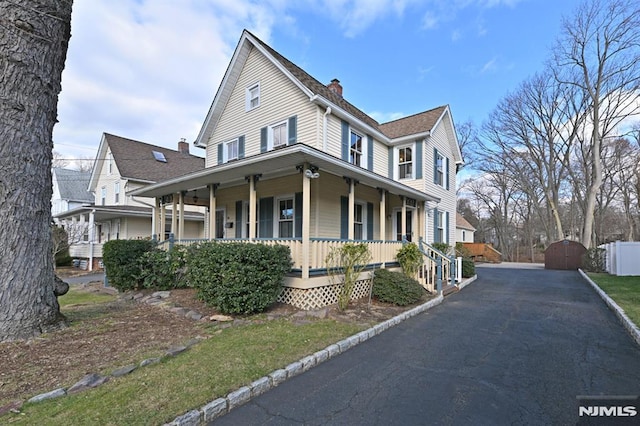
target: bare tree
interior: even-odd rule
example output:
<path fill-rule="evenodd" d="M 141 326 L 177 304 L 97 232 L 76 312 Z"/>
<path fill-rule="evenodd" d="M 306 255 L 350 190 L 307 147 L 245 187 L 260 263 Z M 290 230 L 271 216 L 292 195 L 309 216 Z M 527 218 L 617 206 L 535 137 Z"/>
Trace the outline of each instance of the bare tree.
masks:
<path fill-rule="evenodd" d="M 64 159 L 60 153 L 56 151 L 52 151 L 52 167 L 55 168 L 64 168 L 69 164 L 68 160 Z"/>
<path fill-rule="evenodd" d="M 52 257 L 51 212 L 50 203 L 52 192 L 52 132 L 57 116 L 57 102 L 70 34 L 72 0 L 0 0 L 0 67 L 3 71 L 0 75 L 0 161 L 0 255 L 0 341 L 31 337 L 45 331 L 59 327 L 64 322 L 56 297 L 56 285 Z"/>
<path fill-rule="evenodd" d="M 561 33 L 553 52 L 552 69 L 558 82 L 579 89 L 587 102 L 590 131 L 589 137 L 585 139 L 590 148 L 587 152 L 590 166 L 592 170 L 586 183 L 585 211 L 581 239 L 586 248 L 592 247 L 594 218 L 598 193 L 603 180 L 602 157 L 602 138 L 613 136 L 617 126 L 626 118 L 638 112 L 638 106 L 635 102 L 640 85 L 640 9 L 635 1 L 623 0 L 588 0 L 579 7 L 575 15 L 563 20 Z"/>

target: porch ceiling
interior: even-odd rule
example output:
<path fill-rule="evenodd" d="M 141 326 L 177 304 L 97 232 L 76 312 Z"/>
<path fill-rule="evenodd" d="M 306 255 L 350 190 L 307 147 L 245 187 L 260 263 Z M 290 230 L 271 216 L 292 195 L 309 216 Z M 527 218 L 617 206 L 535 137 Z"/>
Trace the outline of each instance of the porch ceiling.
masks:
<path fill-rule="evenodd" d="M 207 184 L 219 184 L 221 188 L 234 186 L 245 183 L 246 177 L 252 175 L 261 175 L 262 180 L 281 176 L 292 175 L 298 173 L 296 166 L 307 163 L 318 168 L 321 177 L 323 173 L 330 173 L 337 176 L 343 176 L 355 179 L 361 184 L 376 188 L 382 188 L 394 194 L 409 197 L 421 201 L 432 201 L 439 202 L 440 198 L 419 191 L 395 181 L 344 161 L 304 144 L 297 144 L 224 164 L 211 167 L 176 178 L 146 186 L 136 190 L 128 192 L 128 195 L 150 197 L 159 197 L 184 191 L 196 192 L 199 199 L 208 198 Z"/>

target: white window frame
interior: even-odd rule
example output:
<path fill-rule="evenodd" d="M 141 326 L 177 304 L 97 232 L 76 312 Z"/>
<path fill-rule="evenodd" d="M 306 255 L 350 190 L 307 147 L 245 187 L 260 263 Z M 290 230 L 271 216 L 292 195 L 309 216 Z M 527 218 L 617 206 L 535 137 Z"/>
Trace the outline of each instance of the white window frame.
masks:
<path fill-rule="evenodd" d="M 395 149 L 395 171 L 397 180 L 404 180 L 415 179 L 415 144 L 406 145 L 400 146 Z M 409 162 L 406 161 L 403 163 L 400 162 L 400 151 L 404 149 L 411 149 L 411 161 Z M 411 164 L 411 172 L 409 176 L 401 177 L 400 169 L 402 165 L 406 165 L 407 164 Z"/>
<path fill-rule="evenodd" d="M 435 168 L 436 166 L 436 171 L 438 178 L 436 182 L 435 183 L 440 186 L 443 187 L 445 186 L 445 164 L 446 160 L 444 156 L 438 151 L 437 154 L 436 163 Z"/>
<path fill-rule="evenodd" d="M 367 151 L 366 153 L 367 145 L 367 141 L 365 137 L 359 132 L 351 128 L 349 135 L 349 163 L 356 165 L 359 167 L 366 168 L 367 166 L 366 162 L 367 158 Z M 361 148 L 359 152 L 353 148 L 352 140 L 354 135 L 360 138 Z M 354 151 L 359 156 L 360 164 L 354 161 Z"/>
<path fill-rule="evenodd" d="M 111 152 L 109 150 L 107 153 L 107 174 L 110 175 L 113 173 L 113 157 Z"/>
<path fill-rule="evenodd" d="M 224 142 L 223 143 L 223 163 L 226 163 L 230 161 L 237 160 L 239 157 L 239 138 L 235 138 L 228 141 Z M 234 144 L 236 145 L 235 153 L 235 157 L 230 156 L 229 153 L 229 147 Z"/>
<path fill-rule="evenodd" d="M 120 189 L 120 181 L 118 181 L 114 183 L 114 204 L 118 204 L 119 203 Z"/>
<path fill-rule="evenodd" d="M 292 194 L 287 194 L 274 199 L 274 210 L 275 208 L 274 217 L 274 230 L 273 235 L 277 238 L 296 238 L 295 231 L 295 196 Z M 292 212 L 291 219 L 282 220 L 280 213 L 280 201 L 291 201 L 291 210 Z M 291 222 L 291 236 L 286 236 L 284 237 L 280 235 L 280 226 L 281 222 Z"/>
<path fill-rule="evenodd" d="M 250 111 L 259 107 L 260 105 L 261 97 L 260 82 L 248 85 L 245 91 L 245 108 L 246 112 Z"/>
<path fill-rule="evenodd" d="M 288 145 L 288 120 L 284 120 L 279 122 L 278 122 L 268 126 L 268 132 L 267 149 L 268 151 L 281 148 Z M 274 132 L 276 128 L 282 127 L 284 125 L 284 141 L 278 145 L 275 145 L 275 139 Z"/>
<path fill-rule="evenodd" d="M 360 202 L 356 202 L 354 205 L 354 240 L 358 240 L 363 241 L 368 239 L 367 230 L 367 207 L 366 203 Z M 359 239 L 356 230 L 356 226 L 361 226 L 361 235 Z M 360 221 L 357 221 L 358 208 L 360 208 L 361 218 L 360 216 Z"/>
<path fill-rule="evenodd" d="M 435 231 L 439 236 L 441 238 L 437 239 L 437 240 L 442 243 L 446 242 L 445 225 L 445 211 L 440 211 L 439 209 L 437 213 L 438 215 L 438 227 Z M 434 237 L 434 241 L 436 240 Z"/>
<path fill-rule="evenodd" d="M 102 186 L 101 189 L 101 200 L 100 205 L 104 206 L 105 205 L 106 205 L 107 190 L 106 186 Z"/>

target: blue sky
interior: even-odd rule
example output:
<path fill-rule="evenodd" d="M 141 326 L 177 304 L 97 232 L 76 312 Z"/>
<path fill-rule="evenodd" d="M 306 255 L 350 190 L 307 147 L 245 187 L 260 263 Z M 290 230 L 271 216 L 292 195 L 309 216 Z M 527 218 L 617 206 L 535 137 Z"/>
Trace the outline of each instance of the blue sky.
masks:
<path fill-rule="evenodd" d="M 472 121 L 481 124 L 501 98 L 532 74 L 541 70 L 559 31 L 562 16 L 570 16 L 580 2 L 576 0 L 334 0 L 313 1 L 296 0 L 93 0 L 75 2 L 72 20 L 72 32 L 59 102 L 59 122 L 54 129 L 54 148 L 63 158 L 94 157 L 103 131 L 175 149 L 180 138 L 195 139 L 243 29 L 248 29 L 321 82 L 328 83 L 335 77 L 341 81 L 346 99 L 381 122 L 420 112 L 444 104 L 449 104 L 456 122 Z"/>

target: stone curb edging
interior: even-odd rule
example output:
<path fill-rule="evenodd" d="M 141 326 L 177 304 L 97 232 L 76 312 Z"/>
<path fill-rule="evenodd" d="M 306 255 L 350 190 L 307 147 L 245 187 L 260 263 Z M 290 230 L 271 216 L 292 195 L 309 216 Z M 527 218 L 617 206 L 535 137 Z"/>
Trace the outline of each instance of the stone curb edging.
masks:
<path fill-rule="evenodd" d="M 634 341 L 640 346 L 640 330 L 628 317 L 622 308 L 610 297 L 592 280 L 588 276 L 582 269 L 578 269 L 578 271 L 583 277 L 587 281 L 603 300 L 607 306 L 611 309 L 631 336 Z"/>
<path fill-rule="evenodd" d="M 317 365 L 334 357 L 396 325 L 443 302 L 444 297 L 439 295 L 423 304 L 378 324 L 370 328 L 331 345 L 326 348 L 292 363 L 282 369 L 278 369 L 266 376 L 256 380 L 249 385 L 240 388 L 197 409 L 192 410 L 176 418 L 164 426 L 197 426 L 208 423 L 257 396 L 293 377 L 304 372 Z M 465 282 L 461 288 L 469 284 Z M 476 275 L 470 282 L 476 279 Z"/>
<path fill-rule="evenodd" d="M 459 290 L 461 290 L 473 282 L 478 278 L 477 274 L 474 274 L 473 276 L 465 280 L 457 285 Z"/>

